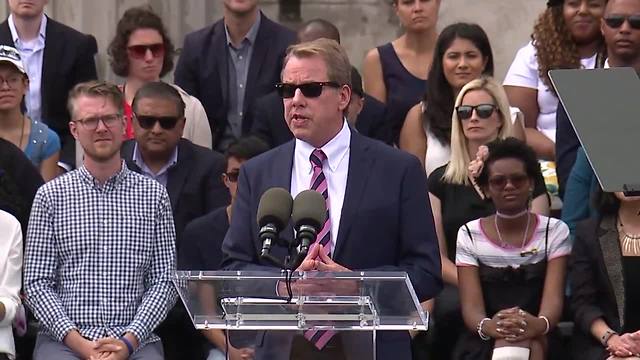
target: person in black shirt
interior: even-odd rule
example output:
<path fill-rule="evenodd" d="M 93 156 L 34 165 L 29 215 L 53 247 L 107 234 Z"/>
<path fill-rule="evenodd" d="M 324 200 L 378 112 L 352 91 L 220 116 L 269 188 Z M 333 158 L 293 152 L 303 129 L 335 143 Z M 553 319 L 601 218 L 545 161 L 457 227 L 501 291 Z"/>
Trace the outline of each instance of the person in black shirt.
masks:
<path fill-rule="evenodd" d="M 260 139 L 254 136 L 249 136 L 240 139 L 230 145 L 225 154 L 225 172 L 222 176 L 224 184 L 229 190 L 231 201 L 230 205 L 218 208 L 203 216 L 195 219 L 187 225 L 184 231 L 183 243 L 179 252 L 178 269 L 183 270 L 219 270 L 222 258 L 221 246 L 229 226 L 237 189 L 237 182 L 241 165 L 249 159 L 262 153 L 269 149 L 268 145 Z M 208 359 L 224 359 L 224 354 L 221 350 L 226 348 L 224 332 L 218 330 L 209 330 L 202 333 L 214 346 Z M 238 349 L 229 344 L 229 352 L 236 352 L 240 355 L 252 353 L 254 349 L 246 348 Z"/>

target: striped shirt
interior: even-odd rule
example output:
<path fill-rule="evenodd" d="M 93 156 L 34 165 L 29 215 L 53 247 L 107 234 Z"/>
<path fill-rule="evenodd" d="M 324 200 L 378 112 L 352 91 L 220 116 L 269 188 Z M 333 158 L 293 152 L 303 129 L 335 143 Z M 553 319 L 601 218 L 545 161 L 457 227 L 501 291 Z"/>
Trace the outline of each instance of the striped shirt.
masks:
<path fill-rule="evenodd" d="M 467 223 L 471 237 L 464 226 L 460 228 L 457 239 L 456 266 L 479 266 L 479 263 L 496 268 L 512 267 L 517 268 L 523 265 L 534 264 L 544 260 L 546 255 L 548 260 L 564 256 L 568 256 L 571 252 L 571 243 L 569 239 L 569 229 L 565 223 L 557 219 L 536 215 L 536 220 L 530 225 L 535 226 L 535 230 L 523 247 L 519 246 L 503 245 L 496 240 L 488 237 L 481 224 L 479 219 Z M 545 242 L 547 222 L 549 222 L 548 238 Z M 521 256 L 522 252 L 526 252 L 526 256 Z M 547 243 L 548 249 L 544 248 Z"/>
<path fill-rule="evenodd" d="M 25 287 L 27 303 L 43 326 L 43 332 L 60 341 L 72 330 L 78 330 L 83 337 L 94 340 L 105 337 L 120 337 L 127 331 L 136 336 L 141 345 L 158 340 L 152 331 L 164 318 L 176 299 L 176 293 L 171 281 L 171 275 L 175 269 L 175 232 L 169 197 L 164 187 L 157 182 L 129 170 L 123 162 L 120 171 L 101 185 L 84 167 L 57 178 L 41 187 L 35 196 L 27 233 L 25 260 Z"/>

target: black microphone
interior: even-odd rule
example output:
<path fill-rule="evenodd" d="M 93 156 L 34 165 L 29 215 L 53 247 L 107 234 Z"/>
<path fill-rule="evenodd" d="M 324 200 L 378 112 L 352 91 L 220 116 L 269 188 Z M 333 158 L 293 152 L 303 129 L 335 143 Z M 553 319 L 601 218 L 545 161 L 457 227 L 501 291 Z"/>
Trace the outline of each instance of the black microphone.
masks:
<path fill-rule="evenodd" d="M 327 212 L 325 199 L 319 192 L 312 190 L 304 190 L 297 195 L 293 203 L 293 209 L 291 217 L 296 231 L 295 246 L 300 245 L 299 256 L 300 263 L 307 254 L 311 245 L 316 239 L 316 237 L 323 227 L 327 217 Z"/>
<path fill-rule="evenodd" d="M 262 248 L 260 256 L 264 258 L 269 258 L 271 248 L 274 242 L 278 242 L 278 235 L 288 222 L 291 215 L 293 201 L 289 192 L 282 188 L 270 188 L 261 196 L 258 207 L 257 214 L 257 221 L 259 228 L 259 238 L 262 242 Z"/>

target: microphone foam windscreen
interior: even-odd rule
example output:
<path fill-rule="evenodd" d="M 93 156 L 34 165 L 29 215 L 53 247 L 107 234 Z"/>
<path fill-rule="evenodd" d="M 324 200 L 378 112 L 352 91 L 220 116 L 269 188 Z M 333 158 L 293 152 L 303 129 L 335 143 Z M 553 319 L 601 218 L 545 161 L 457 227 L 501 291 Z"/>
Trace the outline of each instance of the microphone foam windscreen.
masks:
<path fill-rule="evenodd" d="M 325 223 L 327 214 L 326 203 L 324 197 L 319 192 L 312 190 L 304 190 L 297 195 L 293 203 L 292 219 L 295 227 L 302 225 L 309 225 L 314 227 L 319 231 Z"/>
<path fill-rule="evenodd" d="M 259 228 L 267 224 L 272 223 L 279 229 L 283 229 L 284 225 L 288 223 L 292 210 L 292 205 L 293 201 L 289 192 L 282 188 L 270 188 L 261 196 L 257 212 L 257 220 Z"/>

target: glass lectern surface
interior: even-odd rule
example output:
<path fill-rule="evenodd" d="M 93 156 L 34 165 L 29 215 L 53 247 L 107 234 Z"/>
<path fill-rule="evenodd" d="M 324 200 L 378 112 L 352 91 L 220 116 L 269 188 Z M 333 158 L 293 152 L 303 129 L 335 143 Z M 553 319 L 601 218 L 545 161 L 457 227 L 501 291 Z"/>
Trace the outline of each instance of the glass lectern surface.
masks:
<path fill-rule="evenodd" d="M 340 345 L 354 354 L 343 358 L 375 359 L 376 332 L 384 330 L 404 331 L 411 330 L 427 330 L 428 316 L 422 309 L 407 274 L 403 272 L 292 272 L 287 282 L 287 272 L 215 271 L 179 271 L 174 278 L 174 283 L 196 329 L 215 329 L 234 330 L 234 334 L 244 330 L 248 334 L 256 334 L 248 330 L 269 330 L 275 339 L 283 338 L 282 334 L 288 334 L 288 338 L 342 338 Z M 296 349 L 297 340 L 288 342 L 283 351 L 291 351 L 291 342 Z M 340 336 L 323 336 L 328 330 Z M 256 335 L 244 335 L 245 339 Z"/>

